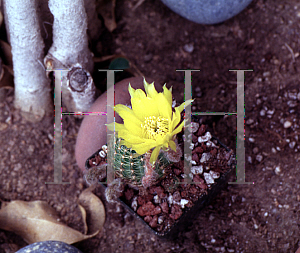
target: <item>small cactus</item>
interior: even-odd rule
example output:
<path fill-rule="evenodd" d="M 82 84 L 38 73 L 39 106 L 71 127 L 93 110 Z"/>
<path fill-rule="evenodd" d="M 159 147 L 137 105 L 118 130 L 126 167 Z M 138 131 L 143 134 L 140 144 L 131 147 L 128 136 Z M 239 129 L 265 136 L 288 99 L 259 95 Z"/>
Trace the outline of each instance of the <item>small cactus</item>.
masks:
<path fill-rule="evenodd" d="M 116 177 L 122 178 L 128 183 L 136 186 L 140 186 L 149 187 L 152 183 L 159 179 L 163 178 L 170 167 L 172 163 L 167 157 L 167 152 L 161 151 L 155 164 L 154 168 L 151 170 L 152 166 L 150 166 L 149 161 L 151 155 L 150 151 L 144 154 L 136 157 L 136 152 L 132 149 L 128 148 L 124 145 L 120 145 L 120 138 L 117 138 L 115 142 L 114 161 L 114 165 L 113 165 Z"/>

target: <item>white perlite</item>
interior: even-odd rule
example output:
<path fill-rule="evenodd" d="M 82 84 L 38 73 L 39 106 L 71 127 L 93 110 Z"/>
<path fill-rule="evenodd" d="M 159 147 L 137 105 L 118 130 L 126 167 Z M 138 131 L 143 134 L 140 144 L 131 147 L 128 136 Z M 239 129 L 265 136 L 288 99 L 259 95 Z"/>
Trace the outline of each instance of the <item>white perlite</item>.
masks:
<path fill-rule="evenodd" d="M 200 163 L 203 163 L 207 161 L 211 158 L 211 154 L 209 153 L 203 153 L 200 160 Z"/>
<path fill-rule="evenodd" d="M 185 199 L 181 199 L 180 204 L 183 209 L 185 206 L 189 201 Z"/>
<path fill-rule="evenodd" d="M 193 133 L 197 132 L 197 131 L 199 128 L 199 123 L 195 122 L 191 122 L 191 129 Z"/>
<path fill-rule="evenodd" d="M 134 197 L 134 201 L 133 199 L 131 206 L 134 211 L 138 210 L 137 209 L 138 204 L 137 201 L 137 197 Z"/>
<path fill-rule="evenodd" d="M 173 202 L 173 196 L 170 194 L 168 198 L 167 199 L 167 200 L 170 206 Z"/>
<path fill-rule="evenodd" d="M 106 156 L 106 155 L 105 151 L 101 150 L 99 153 L 99 156 L 103 158 L 107 157 Z"/>
<path fill-rule="evenodd" d="M 214 182 L 214 180 L 211 174 L 209 173 L 204 173 L 204 178 L 207 184 L 213 184 Z"/>
<path fill-rule="evenodd" d="M 213 179 L 216 179 L 220 177 L 220 174 L 221 173 L 210 170 L 210 173 Z"/>
<path fill-rule="evenodd" d="M 164 218 L 161 216 L 159 217 L 158 218 L 158 222 L 157 220 L 158 224 L 161 224 L 163 222 Z"/>
<path fill-rule="evenodd" d="M 161 202 L 159 196 L 157 195 L 156 194 L 153 198 L 155 203 L 158 204 Z"/>
<path fill-rule="evenodd" d="M 210 132 L 206 132 L 204 136 L 202 136 L 198 137 L 198 142 L 200 143 L 209 141 L 212 137 Z"/>
<path fill-rule="evenodd" d="M 208 141 L 206 144 L 207 147 L 212 147 L 216 148 L 219 146 L 214 145 L 216 144 L 211 141 Z"/>
<path fill-rule="evenodd" d="M 202 174 L 203 172 L 203 166 L 201 165 L 199 166 L 192 166 L 191 171 L 193 174 Z"/>

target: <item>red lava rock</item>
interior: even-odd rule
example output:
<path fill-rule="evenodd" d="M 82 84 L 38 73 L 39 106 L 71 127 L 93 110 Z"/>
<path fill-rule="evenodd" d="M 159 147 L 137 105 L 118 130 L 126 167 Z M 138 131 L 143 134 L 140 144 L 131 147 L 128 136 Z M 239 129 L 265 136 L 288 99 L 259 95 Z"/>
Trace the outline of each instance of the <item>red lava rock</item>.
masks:
<path fill-rule="evenodd" d="M 204 182 L 204 180 L 197 174 L 193 176 L 193 181 L 196 182 Z"/>
<path fill-rule="evenodd" d="M 174 201 L 179 202 L 181 200 L 181 196 L 179 191 L 176 191 L 173 195 L 173 199 Z"/>
<path fill-rule="evenodd" d="M 134 193 L 133 189 L 130 188 L 125 191 L 125 196 L 126 200 L 130 201 L 132 198 L 134 194 Z"/>
<path fill-rule="evenodd" d="M 188 192 L 186 191 L 182 191 L 181 193 L 181 197 L 184 198 L 188 196 Z"/>
<path fill-rule="evenodd" d="M 164 189 L 160 186 L 154 186 L 149 188 L 149 192 L 152 194 L 156 194 L 159 195 L 159 194 L 164 192 Z"/>
<path fill-rule="evenodd" d="M 164 213 L 168 213 L 169 211 L 169 207 L 167 202 L 164 202 L 160 204 L 161 208 Z"/>
<path fill-rule="evenodd" d="M 155 217 L 154 215 L 152 219 L 149 223 L 149 225 L 153 228 L 157 227 L 158 216 L 156 214 Z"/>
<path fill-rule="evenodd" d="M 157 195 L 162 199 L 166 198 L 167 196 L 168 195 L 164 192 L 162 192 Z"/>
<path fill-rule="evenodd" d="M 217 154 L 217 149 L 215 147 L 214 149 L 209 152 L 214 156 Z"/>
<path fill-rule="evenodd" d="M 199 184 L 195 184 L 202 189 L 207 189 L 207 185 L 205 184 L 204 179 L 203 179 L 198 175 L 194 175 L 193 180 L 193 181 L 198 183 Z"/>
<path fill-rule="evenodd" d="M 180 169 L 173 169 L 174 173 L 178 176 L 182 173 Z"/>
<path fill-rule="evenodd" d="M 198 136 L 202 136 L 205 132 L 206 130 L 206 126 L 202 124 L 199 128 L 196 135 Z"/>
<path fill-rule="evenodd" d="M 202 154 L 203 152 L 203 148 L 199 146 L 197 146 L 192 152 L 192 154 L 197 153 L 198 154 Z"/>
<path fill-rule="evenodd" d="M 147 202 L 146 201 L 144 197 L 145 196 L 138 196 L 137 203 L 138 201 L 138 205 L 142 206 L 143 205 Z"/>
<path fill-rule="evenodd" d="M 199 159 L 200 161 L 198 154 L 194 153 L 193 155 L 192 153 L 192 160 L 197 161 L 195 162 L 199 163 Z"/>
<path fill-rule="evenodd" d="M 190 193 L 195 194 L 197 193 L 197 190 L 195 186 L 192 186 L 190 189 Z"/>
<path fill-rule="evenodd" d="M 145 195 L 145 198 L 146 202 L 152 201 L 153 197 L 153 195 L 152 194 L 149 194 Z"/>
<path fill-rule="evenodd" d="M 141 216 L 157 215 L 157 214 L 161 213 L 161 208 L 158 206 L 153 205 L 153 203 L 149 201 L 150 202 L 148 202 L 142 206 L 138 208 L 137 213 Z"/>
<path fill-rule="evenodd" d="M 183 212 L 182 211 L 181 207 L 179 205 L 175 204 L 174 204 L 171 209 L 171 214 L 169 214 L 169 217 L 176 220 L 181 216 Z"/>
<path fill-rule="evenodd" d="M 197 136 L 193 134 L 192 137 L 192 141 L 193 143 L 197 143 L 198 139 L 198 137 Z"/>
<path fill-rule="evenodd" d="M 151 216 L 145 216 L 144 219 L 144 221 L 148 223 L 151 222 L 152 218 Z"/>

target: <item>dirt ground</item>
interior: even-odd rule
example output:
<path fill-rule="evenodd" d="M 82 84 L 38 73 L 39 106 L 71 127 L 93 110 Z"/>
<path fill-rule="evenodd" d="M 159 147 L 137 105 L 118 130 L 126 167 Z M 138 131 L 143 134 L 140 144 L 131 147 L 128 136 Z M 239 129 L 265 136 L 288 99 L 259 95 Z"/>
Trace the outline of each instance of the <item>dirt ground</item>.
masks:
<path fill-rule="evenodd" d="M 198 25 L 182 18 L 171 11 L 158 0 L 146 1 L 134 10 L 137 0 L 125 0 L 116 2 L 117 28 L 112 34 L 103 28 L 96 56 L 124 53 L 131 62 L 135 64 L 144 75 L 173 87 L 174 96 L 178 102 L 183 102 L 184 75 L 175 69 L 198 69 L 202 71 L 193 73 L 193 97 L 197 98 L 191 109 L 195 112 L 211 112 L 215 111 L 230 112 L 236 111 L 236 74 L 229 69 L 253 69 L 245 74 L 245 113 L 246 181 L 255 183 L 250 185 L 230 185 L 201 212 L 188 231 L 183 231 L 173 240 L 166 240 L 158 237 L 120 206 L 105 202 L 102 191 L 97 190 L 97 194 L 105 203 L 107 219 L 102 231 L 98 236 L 75 245 L 83 252 L 246 252 L 295 252 L 300 245 L 300 95 L 299 67 L 300 37 L 300 2 L 296 0 L 255 0 L 239 15 L 221 24 L 210 26 Z M 71 227 L 82 231 L 82 223 L 77 201 L 80 192 L 87 187 L 82 174 L 75 162 L 74 152 L 76 137 L 81 121 L 71 116 L 63 116 L 63 180 L 72 183 L 68 185 L 45 185 L 53 180 L 53 118 L 47 118 L 36 124 L 26 122 L 13 107 L 13 91 L 0 103 L 0 200 L 45 200 L 59 212 L 62 221 Z M 213 134 L 229 147 L 235 150 L 236 116 L 203 116 L 203 122 L 208 124 Z M 27 244 L 20 237 L 10 232 L 0 230 L 0 252 L 14 252 Z M 94 77 L 99 88 L 104 89 L 105 78 L 98 74 Z M 116 79 L 123 78 L 118 72 Z"/>

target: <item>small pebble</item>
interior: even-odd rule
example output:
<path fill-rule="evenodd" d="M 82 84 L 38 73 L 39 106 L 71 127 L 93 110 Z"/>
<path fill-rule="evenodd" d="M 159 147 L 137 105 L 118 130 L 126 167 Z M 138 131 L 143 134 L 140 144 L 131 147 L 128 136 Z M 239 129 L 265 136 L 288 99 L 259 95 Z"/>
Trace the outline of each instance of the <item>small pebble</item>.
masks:
<path fill-rule="evenodd" d="M 287 105 L 292 108 L 297 106 L 297 101 L 291 101 L 291 100 L 287 102 Z"/>
<path fill-rule="evenodd" d="M 203 163 L 207 161 L 211 158 L 211 154 L 209 153 L 203 153 L 200 160 L 200 163 Z"/>
<path fill-rule="evenodd" d="M 295 147 L 296 143 L 297 142 L 293 141 L 289 143 L 289 147 L 292 149 Z"/>
<path fill-rule="evenodd" d="M 137 210 L 137 206 L 138 206 L 137 202 L 137 198 L 135 195 L 134 199 L 131 204 L 131 208 L 135 211 Z"/>
<path fill-rule="evenodd" d="M 203 166 L 201 165 L 199 166 L 192 166 L 191 171 L 193 174 L 202 174 L 203 172 Z"/>
<path fill-rule="evenodd" d="M 192 133 L 194 133 L 198 131 L 199 127 L 199 123 L 195 122 L 191 122 L 191 127 Z"/>
<path fill-rule="evenodd" d="M 256 159 L 259 163 L 260 162 L 263 160 L 263 156 L 260 154 L 259 153 L 256 157 Z"/>
<path fill-rule="evenodd" d="M 216 179 L 220 177 L 220 174 L 221 173 L 210 170 L 210 173 L 213 179 Z"/>
<path fill-rule="evenodd" d="M 192 53 L 194 49 L 194 45 L 191 43 L 187 44 L 186 43 L 183 47 L 184 51 L 189 52 L 187 53 Z"/>
<path fill-rule="evenodd" d="M 261 110 L 260 112 L 260 116 L 265 116 L 266 112 L 265 110 Z"/>
<path fill-rule="evenodd" d="M 255 141 L 255 139 L 251 137 L 249 138 L 249 142 L 254 143 Z"/>
<path fill-rule="evenodd" d="M 284 128 L 288 128 L 291 127 L 292 123 L 289 121 L 285 121 L 284 124 Z"/>
<path fill-rule="evenodd" d="M 278 176 L 280 174 L 281 170 L 280 166 L 278 166 L 275 168 L 275 172 Z"/>
<path fill-rule="evenodd" d="M 204 173 L 204 178 L 207 184 L 213 184 L 214 183 L 214 179 L 212 177 L 210 173 Z"/>
<path fill-rule="evenodd" d="M 198 137 L 198 142 L 200 143 L 209 141 L 212 137 L 210 133 L 211 132 L 206 132 L 204 136 L 202 136 Z"/>
<path fill-rule="evenodd" d="M 250 118 L 250 120 L 249 118 L 246 122 L 247 125 L 250 125 L 254 123 L 254 120 Z"/>

